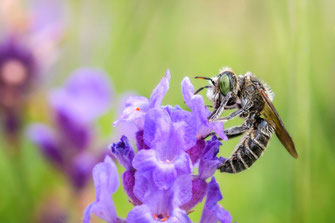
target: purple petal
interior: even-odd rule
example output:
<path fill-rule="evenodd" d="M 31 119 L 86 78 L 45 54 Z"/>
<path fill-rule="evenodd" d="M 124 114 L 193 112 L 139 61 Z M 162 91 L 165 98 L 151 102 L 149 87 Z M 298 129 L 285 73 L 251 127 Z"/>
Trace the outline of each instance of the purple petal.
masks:
<path fill-rule="evenodd" d="M 91 155 L 86 153 L 82 153 L 82 154 L 76 156 L 72 162 L 68 171 L 69 171 L 69 175 L 72 183 L 75 187 L 78 190 L 83 188 L 87 183 L 90 178 L 91 172 L 93 167 L 96 162 L 96 158 Z"/>
<path fill-rule="evenodd" d="M 124 104 L 124 108 L 122 113 L 119 119 L 112 124 L 115 126 L 119 125 L 122 122 L 130 122 L 135 124 L 139 130 L 143 129 L 144 121 L 144 117 L 148 109 L 149 104 L 149 100 L 146 98 L 142 96 L 131 96 L 126 99 L 126 100 Z"/>
<path fill-rule="evenodd" d="M 159 149 L 165 146 L 166 144 L 169 139 L 171 127 L 171 121 L 169 115 L 165 110 L 156 108 L 154 109 L 150 109 L 147 113 L 145 117 L 144 129 L 144 133 L 143 138 L 145 143 L 151 148 L 155 148 Z"/>
<path fill-rule="evenodd" d="M 111 196 L 117 189 L 119 185 L 119 180 L 117 170 L 115 165 L 113 161 L 106 155 L 105 161 L 96 165 L 93 170 L 93 178 L 95 186 L 96 192 L 96 201 L 88 206 L 85 212 L 84 223 L 89 222 L 90 214 L 93 213 L 103 220 L 110 222 L 118 222 L 115 207 Z"/>
<path fill-rule="evenodd" d="M 192 111 L 195 117 L 195 122 L 197 122 L 198 128 L 198 135 L 202 136 L 206 136 L 207 135 L 212 131 L 219 135 L 218 136 L 224 140 L 228 140 L 225 134 L 224 133 L 224 127 L 223 122 L 208 122 L 208 116 L 209 116 L 211 112 L 209 111 L 205 105 L 203 97 L 200 95 L 194 95 L 194 90 L 193 86 L 188 77 L 185 77 L 182 82 L 182 91 L 184 99 L 184 100 L 187 105 Z"/>
<path fill-rule="evenodd" d="M 170 189 L 176 179 L 177 175 L 177 172 L 174 165 L 172 164 L 158 163 L 153 172 L 153 179 L 155 183 L 159 190 L 165 190 Z"/>
<path fill-rule="evenodd" d="M 153 170 L 157 164 L 157 155 L 155 150 L 151 150 L 151 149 L 149 150 L 140 150 L 135 156 L 132 163 L 134 168 L 138 171 L 144 172 L 147 171 Z"/>
<path fill-rule="evenodd" d="M 192 171 L 192 163 L 190 158 L 188 154 L 184 152 L 183 152 L 173 160 L 172 163 L 173 164 L 175 169 L 177 170 L 178 174 L 179 175 L 188 174 L 186 175 L 191 175 Z"/>
<path fill-rule="evenodd" d="M 179 207 L 183 205 L 184 205 L 191 200 L 192 196 L 192 176 L 189 174 L 185 174 L 183 175 L 178 175 L 178 176 L 173 186 L 172 190 L 174 193 L 174 198 L 173 205 Z"/>
<path fill-rule="evenodd" d="M 233 220 L 229 212 L 223 209 L 217 202 L 223 199 L 220 190 L 220 188 L 214 177 L 213 177 L 209 184 L 208 185 L 208 189 L 207 196 L 200 223 L 215 223 L 219 221 L 222 223 L 229 223 Z"/>
<path fill-rule="evenodd" d="M 147 145 L 145 143 L 143 138 L 144 132 L 143 130 L 139 130 L 141 131 L 137 131 L 136 134 L 136 143 L 138 151 L 144 149 L 149 149 L 151 148 Z"/>
<path fill-rule="evenodd" d="M 146 174 L 142 172 L 136 171 L 135 176 L 135 180 L 134 193 L 139 200 L 144 204 L 148 205 L 154 213 L 155 212 L 163 213 L 170 212 L 174 207 L 174 191 L 173 189 L 167 190 L 159 190 L 155 183 L 154 183 L 152 179 L 152 175 L 146 175 Z"/>
<path fill-rule="evenodd" d="M 149 108 L 155 108 L 160 106 L 163 99 L 169 88 L 170 75 L 170 71 L 168 70 L 167 69 L 166 76 L 162 78 L 160 82 L 153 91 L 150 97 L 149 102 Z"/>
<path fill-rule="evenodd" d="M 202 139 L 198 139 L 195 145 L 190 149 L 186 151 L 189 155 L 192 161 L 192 164 L 194 164 L 199 160 L 205 149 L 206 141 Z"/>
<path fill-rule="evenodd" d="M 135 171 L 133 170 L 127 170 L 122 174 L 123 186 L 123 187 L 127 194 L 131 200 L 131 202 L 134 206 L 142 204 L 142 202 L 136 197 L 134 193 L 135 179 Z"/>
<path fill-rule="evenodd" d="M 147 205 L 139 205 L 141 206 L 136 206 L 129 212 L 127 217 L 126 220 L 127 223 L 154 223 L 156 222 L 150 209 Z"/>
<path fill-rule="evenodd" d="M 215 172 L 220 164 L 222 164 L 223 160 L 216 157 L 219 151 L 219 149 L 222 144 L 217 138 L 216 136 L 213 136 L 211 140 L 207 142 L 205 149 L 205 153 L 201 159 L 200 161 L 199 168 L 199 177 L 203 179 L 206 179 L 212 176 Z"/>
<path fill-rule="evenodd" d="M 186 212 L 178 208 L 177 208 L 173 210 L 172 214 L 167 221 L 167 222 L 176 223 L 176 222 L 181 223 L 191 223 L 191 221 Z"/>
<path fill-rule="evenodd" d="M 119 142 L 115 143 L 113 143 L 110 147 L 112 154 L 117 158 L 121 165 L 122 165 L 128 170 L 132 169 L 132 163 L 134 156 L 134 151 L 132 147 L 129 142 L 128 138 L 126 136 L 122 136 Z"/>
<path fill-rule="evenodd" d="M 198 119 L 200 122 L 199 124 L 201 125 L 208 126 L 208 117 L 210 114 L 210 112 L 205 105 L 203 97 L 200 95 L 194 95 L 192 98 L 191 103 L 192 101 L 192 107 L 190 107 L 195 114 Z"/>
<path fill-rule="evenodd" d="M 210 129 L 211 129 L 223 140 L 228 140 L 228 137 L 225 135 L 224 130 L 224 126 L 223 122 L 210 122 Z"/>
<path fill-rule="evenodd" d="M 182 110 L 177 110 L 171 114 L 171 119 L 173 122 L 173 130 L 171 131 L 171 135 L 172 141 L 170 140 L 169 144 L 173 147 L 178 147 L 183 151 L 187 150 L 196 144 L 196 137 L 197 131 L 196 127 L 196 122 L 194 122 L 194 118 L 192 114 L 189 112 Z M 175 145 L 172 144 L 175 143 Z"/>
<path fill-rule="evenodd" d="M 53 107 L 56 111 L 60 111 L 80 123 L 89 123 L 91 122 L 106 112 L 109 107 L 111 100 L 111 92 L 108 79 L 106 74 L 102 71 L 90 68 L 83 68 L 77 70 L 71 75 L 66 84 L 65 88 L 57 90 L 50 94 L 50 101 Z"/>
<path fill-rule="evenodd" d="M 88 126 L 84 124 L 79 122 L 67 113 L 61 110 L 58 110 L 55 115 L 56 115 L 55 119 L 56 119 L 59 135 L 60 133 L 60 138 L 64 141 L 74 149 L 78 151 L 81 151 L 86 150 L 92 138 L 92 129 Z"/>
<path fill-rule="evenodd" d="M 205 196 L 207 191 L 207 182 L 203 179 L 198 178 L 194 178 L 192 181 L 192 197 L 189 201 L 189 202 L 180 207 L 184 210 L 187 211 L 188 211 L 192 209 L 197 204 L 201 202 Z"/>
<path fill-rule="evenodd" d="M 182 88 L 182 94 L 185 102 L 188 107 L 192 109 L 193 105 L 192 102 L 192 98 L 194 95 L 194 88 L 189 78 L 190 77 L 184 77 L 181 84 Z"/>
<path fill-rule="evenodd" d="M 49 159 L 60 165 L 62 165 L 64 161 L 64 158 L 61 150 L 58 144 L 58 141 L 56 137 L 50 128 L 42 124 L 34 124 L 29 127 L 27 131 L 27 134 L 30 139 L 39 146 L 44 155 Z"/>
<path fill-rule="evenodd" d="M 186 212 L 178 208 L 174 209 L 171 213 L 152 213 L 152 210 L 146 205 L 140 205 L 142 206 L 137 206 L 132 209 L 129 213 L 126 219 L 127 223 L 150 223 L 163 222 L 163 221 L 167 223 L 191 223 L 191 221 L 187 215 Z"/>

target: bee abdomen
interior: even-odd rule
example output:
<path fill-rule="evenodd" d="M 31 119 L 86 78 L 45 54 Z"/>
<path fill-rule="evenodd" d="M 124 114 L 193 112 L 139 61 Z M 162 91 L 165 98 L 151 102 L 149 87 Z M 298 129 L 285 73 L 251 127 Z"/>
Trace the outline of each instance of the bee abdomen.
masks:
<path fill-rule="evenodd" d="M 238 173 L 252 166 L 253 163 L 262 155 L 265 150 L 272 135 L 273 129 L 268 127 L 268 123 L 264 120 L 262 121 L 267 123 L 266 125 L 262 124 L 257 126 L 261 128 L 252 129 L 242 140 L 237 146 L 232 154 L 219 168 L 221 172 L 234 173 Z M 262 128 L 266 128 L 267 132 Z"/>

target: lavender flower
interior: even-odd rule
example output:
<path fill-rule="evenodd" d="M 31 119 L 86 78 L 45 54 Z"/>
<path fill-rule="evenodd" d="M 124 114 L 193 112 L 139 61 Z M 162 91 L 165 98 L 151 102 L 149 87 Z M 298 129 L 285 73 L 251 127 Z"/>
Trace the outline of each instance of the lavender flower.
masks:
<path fill-rule="evenodd" d="M 219 222 L 224 223 L 229 223 L 233 220 L 229 212 L 225 210 L 218 204 L 216 203 L 221 200 L 222 200 L 222 196 L 218 183 L 216 182 L 214 176 L 208 185 L 207 197 L 200 222 L 201 223 L 215 223 L 219 221 Z"/>
<path fill-rule="evenodd" d="M 31 92 L 34 86 L 38 81 L 40 74 L 51 65 L 51 62 L 55 59 L 56 51 L 56 47 L 64 31 L 64 25 L 60 18 L 62 14 L 62 10 L 55 6 L 51 11 L 55 13 L 45 13 L 45 2 L 34 5 L 31 10 L 22 9 L 22 6 L 16 1 L 1 1 L 0 6 L 0 14 L 3 25 L 3 30 L 0 30 L 2 37 L 0 40 L 0 115 L 3 116 L 3 126 L 8 139 L 17 144 L 22 121 L 24 108 L 27 97 Z M 48 4 L 56 2 L 49 0 Z M 62 5 L 58 0 L 56 4 Z"/>
<path fill-rule="evenodd" d="M 207 122 L 208 111 L 201 100 L 201 96 L 193 96 L 193 86 L 188 82 L 184 80 L 182 86 L 185 102 L 191 107 L 192 112 L 186 111 L 178 106 L 161 106 L 161 101 L 167 90 L 170 77 L 169 70 L 166 75 L 155 89 L 149 99 L 142 97 L 131 97 L 127 100 L 125 110 L 116 124 L 123 122 L 131 123 L 138 130 L 136 134 L 137 154 L 133 149 L 126 136 L 122 136 L 120 141 L 111 145 L 111 152 L 126 169 L 122 176 L 124 189 L 129 196 L 134 207 L 128 214 L 125 222 L 191 222 L 188 214 L 195 205 L 203 200 L 206 194 L 211 194 L 213 183 L 207 183 L 206 179 L 212 176 L 224 159 L 216 157 L 221 143 L 215 135 L 208 142 L 202 138 L 214 130 L 224 139 L 223 124 L 212 124 Z M 209 213 L 220 214 L 221 209 L 212 207 L 212 200 L 210 198 L 208 207 L 204 212 L 204 220 L 210 217 Z M 199 173 L 194 175 L 195 167 L 199 160 Z M 226 218 L 228 222 L 232 219 Z"/>
<path fill-rule="evenodd" d="M 32 141 L 36 143 L 41 149 L 45 156 L 69 176 L 74 186 L 79 189 L 85 186 L 94 165 L 104 156 L 105 152 L 94 154 L 88 150 L 94 145 L 95 135 L 93 123 L 96 119 L 107 111 L 111 100 L 111 93 L 106 76 L 102 71 L 87 68 L 83 68 L 76 71 L 70 76 L 64 88 L 61 88 L 51 92 L 49 96 L 49 100 L 54 116 L 54 128 L 41 124 L 34 124 L 28 130 L 28 134 Z"/>
<path fill-rule="evenodd" d="M 163 98 L 167 92 L 169 87 L 170 74 L 169 69 L 164 77 L 153 91 L 149 99 L 145 97 L 141 96 L 132 96 L 128 98 L 125 102 L 125 107 L 120 119 L 114 122 L 114 127 L 123 122 L 128 122 L 132 123 L 137 127 L 139 131 L 143 129 L 144 121 L 144 117 L 147 111 L 152 108 L 159 107 L 161 104 Z"/>
<path fill-rule="evenodd" d="M 93 213 L 102 219 L 110 223 L 118 223 L 123 221 L 118 218 L 116 212 L 114 204 L 111 195 L 118 189 L 119 185 L 119 181 L 118 176 L 117 169 L 113 161 L 107 155 L 103 163 L 99 163 L 95 166 L 93 170 L 93 178 L 96 190 L 96 201 L 90 204 L 85 210 L 84 223 L 90 223 L 90 214 Z"/>

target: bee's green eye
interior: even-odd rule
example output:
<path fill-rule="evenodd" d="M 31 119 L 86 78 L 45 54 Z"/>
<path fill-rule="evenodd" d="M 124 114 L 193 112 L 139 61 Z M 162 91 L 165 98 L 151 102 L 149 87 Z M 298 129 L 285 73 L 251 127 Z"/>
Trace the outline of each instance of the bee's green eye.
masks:
<path fill-rule="evenodd" d="M 220 78 L 220 90 L 222 94 L 226 95 L 230 90 L 230 80 L 228 76 L 229 75 L 222 75 Z"/>

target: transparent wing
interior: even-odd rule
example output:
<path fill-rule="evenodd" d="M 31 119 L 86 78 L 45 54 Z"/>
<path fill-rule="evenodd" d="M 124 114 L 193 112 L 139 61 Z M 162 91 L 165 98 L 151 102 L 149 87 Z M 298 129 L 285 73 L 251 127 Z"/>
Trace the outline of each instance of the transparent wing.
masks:
<path fill-rule="evenodd" d="M 259 89 L 260 94 L 264 100 L 264 108 L 261 113 L 267 121 L 271 123 L 274 126 L 276 135 L 287 150 L 294 158 L 298 158 L 298 155 L 295 148 L 293 141 L 291 137 L 287 131 L 276 110 L 271 101 L 263 89 Z"/>

